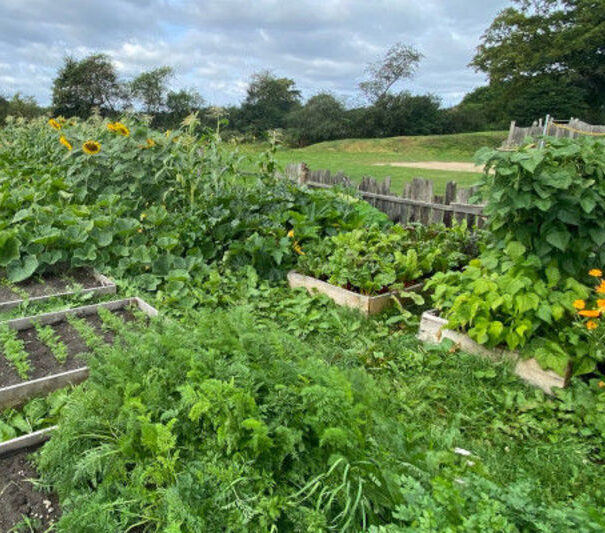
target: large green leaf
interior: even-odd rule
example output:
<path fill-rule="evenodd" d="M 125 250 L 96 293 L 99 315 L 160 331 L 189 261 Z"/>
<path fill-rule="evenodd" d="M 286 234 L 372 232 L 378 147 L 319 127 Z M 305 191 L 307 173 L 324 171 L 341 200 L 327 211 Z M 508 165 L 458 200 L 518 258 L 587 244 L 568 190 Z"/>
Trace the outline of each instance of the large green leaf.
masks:
<path fill-rule="evenodd" d="M 13 261 L 19 258 L 20 254 L 20 242 L 12 233 L 6 232 L 0 232 L 0 266 L 6 266 Z"/>
<path fill-rule="evenodd" d="M 20 282 L 30 277 L 36 270 L 39 265 L 37 257 L 32 255 L 30 255 L 25 257 L 22 261 L 16 261 L 10 264 L 7 268 L 8 279 L 13 282 Z"/>

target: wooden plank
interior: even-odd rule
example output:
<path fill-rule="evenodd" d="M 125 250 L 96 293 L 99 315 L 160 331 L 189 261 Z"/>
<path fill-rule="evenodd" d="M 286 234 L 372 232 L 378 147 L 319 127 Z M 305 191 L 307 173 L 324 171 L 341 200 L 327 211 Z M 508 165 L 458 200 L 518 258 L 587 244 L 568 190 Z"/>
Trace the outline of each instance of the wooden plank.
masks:
<path fill-rule="evenodd" d="M 46 428 L 2 442 L 0 442 L 0 456 L 2 456 L 39 445 L 49 439 L 53 431 L 56 430 L 57 426 L 52 426 L 47 428 Z"/>
<path fill-rule="evenodd" d="M 455 343 L 461 351 L 490 359 L 494 361 L 509 360 L 513 362 L 515 374 L 528 383 L 541 389 L 548 394 L 553 394 L 553 389 L 557 387 L 562 388 L 566 386 L 570 375 L 569 369 L 565 377 L 560 376 L 551 370 L 543 370 L 535 359 L 523 359 L 518 352 L 512 352 L 502 349 L 490 349 L 477 343 L 463 333 L 447 329 L 447 320 L 438 316 L 436 311 L 432 310 L 422 314 L 418 337 L 423 342 L 439 344 L 443 339 L 449 339 Z"/>
<path fill-rule="evenodd" d="M 446 184 L 446 188 L 444 200 L 444 205 L 449 205 L 456 200 L 456 192 L 457 186 L 456 182 L 451 181 Z M 452 221 L 452 216 L 451 212 L 443 211 L 443 221 L 446 226 L 451 227 Z"/>

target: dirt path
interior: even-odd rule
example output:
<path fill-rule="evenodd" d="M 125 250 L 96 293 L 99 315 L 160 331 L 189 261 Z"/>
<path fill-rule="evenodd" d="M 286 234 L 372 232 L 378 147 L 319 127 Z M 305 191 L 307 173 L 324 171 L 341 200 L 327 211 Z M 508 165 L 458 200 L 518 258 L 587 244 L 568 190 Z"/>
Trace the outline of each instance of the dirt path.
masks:
<path fill-rule="evenodd" d="M 383 166 L 404 167 L 424 169 L 435 170 L 470 172 L 480 173 L 483 171 L 482 167 L 471 163 L 459 162 L 424 161 L 426 162 L 394 162 L 374 163 L 374 166 Z"/>

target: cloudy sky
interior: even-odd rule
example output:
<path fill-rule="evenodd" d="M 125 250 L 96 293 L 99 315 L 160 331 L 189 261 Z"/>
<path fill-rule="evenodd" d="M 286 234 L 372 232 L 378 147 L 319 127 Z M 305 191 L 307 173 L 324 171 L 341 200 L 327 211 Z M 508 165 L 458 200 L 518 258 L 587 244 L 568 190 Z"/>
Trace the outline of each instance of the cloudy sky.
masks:
<path fill-rule="evenodd" d="M 414 79 L 401 87 L 417 93 L 431 92 L 440 96 L 446 105 L 456 104 L 466 92 L 484 83 L 484 77 L 467 67 L 482 34 L 499 10 L 511 4 L 509 0 L 95 0 L 0 0 L 0 94 L 10 95 L 16 92 L 35 96 L 44 106 L 50 103 L 52 81 L 66 54 L 80 58 L 94 52 L 104 52 L 112 57 L 121 76 L 126 79 L 151 68 L 168 64 L 176 70 L 171 88 L 195 88 L 212 104 L 221 105 L 241 102 L 251 73 L 268 68 L 278 75 L 293 78 L 306 97 L 321 91 L 331 91 L 352 105 L 359 99 L 356 88 L 367 63 L 380 57 L 394 42 L 401 41 L 416 46 L 425 56 Z"/>

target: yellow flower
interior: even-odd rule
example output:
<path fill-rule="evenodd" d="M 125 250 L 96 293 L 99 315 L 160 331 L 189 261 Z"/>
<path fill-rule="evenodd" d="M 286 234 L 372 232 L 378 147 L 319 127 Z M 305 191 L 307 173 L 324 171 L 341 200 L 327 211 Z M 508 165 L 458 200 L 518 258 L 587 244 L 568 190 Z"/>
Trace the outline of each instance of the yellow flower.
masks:
<path fill-rule="evenodd" d="M 119 134 L 123 136 L 129 136 L 130 132 L 128 128 L 123 124 L 119 122 L 114 122 L 116 123 L 109 123 L 107 127 L 111 131 Z"/>
<path fill-rule="evenodd" d="M 52 128 L 56 130 L 60 130 L 61 129 L 61 125 L 58 121 L 53 118 L 49 119 L 48 123 Z"/>
<path fill-rule="evenodd" d="M 605 309 L 605 299 L 598 299 L 597 301 L 597 305 L 599 309 Z"/>
<path fill-rule="evenodd" d="M 581 300 L 575 300 L 573 303 L 573 307 L 579 310 L 581 310 L 585 308 L 585 301 L 580 299 Z"/>
<path fill-rule="evenodd" d="M 605 294 L 605 280 L 603 280 L 600 285 L 596 287 L 596 292 L 600 294 Z"/>
<path fill-rule="evenodd" d="M 141 213 L 140 218 L 140 220 L 144 220 L 147 216 L 147 214 L 145 213 Z"/>
<path fill-rule="evenodd" d="M 146 141 L 147 146 L 148 148 L 152 148 L 156 144 L 154 140 L 150 138 L 149 137 Z"/>
<path fill-rule="evenodd" d="M 591 320 L 586 323 L 586 328 L 589 330 L 593 330 L 597 328 L 599 326 L 593 321 Z"/>
<path fill-rule="evenodd" d="M 99 142 L 91 140 L 87 140 L 89 141 L 84 142 L 82 146 L 83 151 L 87 154 L 89 155 L 93 155 L 98 154 L 101 150 L 101 146 Z"/>
<path fill-rule="evenodd" d="M 302 249 L 299 243 L 295 241 L 293 245 L 293 248 L 295 252 L 299 255 L 306 255 L 304 251 Z"/>
<path fill-rule="evenodd" d="M 59 142 L 64 146 L 70 151 L 72 150 L 72 146 L 66 138 L 65 136 L 61 135 Z"/>
<path fill-rule="evenodd" d="M 168 137 L 170 136 L 171 132 L 171 130 L 167 130 L 165 133 L 165 136 Z"/>
<path fill-rule="evenodd" d="M 293 238 L 294 236 L 294 230 L 292 229 L 287 233 L 287 237 L 289 238 Z"/>
<path fill-rule="evenodd" d="M 605 386 L 605 382 L 603 381 L 599 381 L 598 386 L 600 388 L 604 388 Z"/>
<path fill-rule="evenodd" d="M 589 275 L 593 277 L 602 277 L 603 274 L 601 270 L 599 269 L 592 269 L 589 271 Z"/>
<path fill-rule="evenodd" d="M 597 309 L 598 310 L 583 310 L 579 311 L 579 314 L 584 317 L 593 318 L 597 318 L 601 315 L 601 311 Z"/>

